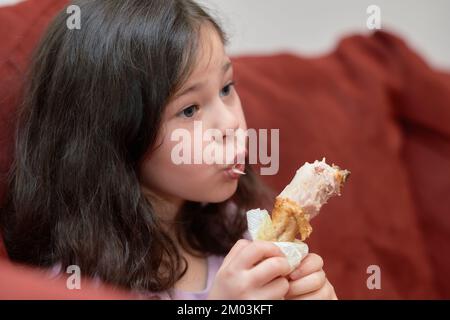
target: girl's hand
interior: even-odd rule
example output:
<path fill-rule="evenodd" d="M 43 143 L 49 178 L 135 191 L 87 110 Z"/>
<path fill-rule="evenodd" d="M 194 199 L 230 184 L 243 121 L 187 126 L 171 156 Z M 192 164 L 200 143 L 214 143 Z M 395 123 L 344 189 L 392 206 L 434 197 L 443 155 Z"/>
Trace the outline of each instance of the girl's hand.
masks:
<path fill-rule="evenodd" d="M 298 267 L 288 276 L 289 280 L 289 289 L 285 298 L 292 300 L 302 300 L 311 299 L 316 300 L 320 299 L 327 300 L 338 300 L 333 287 L 327 279 L 324 271 L 323 270 L 323 261 L 321 257 L 316 254 L 310 253 L 304 259 Z"/>
<path fill-rule="evenodd" d="M 287 259 L 280 249 L 272 243 L 265 241 L 257 241 L 239 240 L 233 247 L 225 258 L 222 265 L 218 271 L 208 297 L 208 299 L 283 299 L 289 290 L 289 284 L 287 279 L 290 269 Z"/>

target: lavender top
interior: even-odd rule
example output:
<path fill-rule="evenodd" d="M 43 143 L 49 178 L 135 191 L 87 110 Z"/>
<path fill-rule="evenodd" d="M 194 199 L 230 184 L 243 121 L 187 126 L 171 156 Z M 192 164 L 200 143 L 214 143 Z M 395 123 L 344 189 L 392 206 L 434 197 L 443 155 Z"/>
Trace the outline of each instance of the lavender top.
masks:
<path fill-rule="evenodd" d="M 157 292 L 141 291 L 135 292 L 140 299 L 152 299 L 171 300 L 169 299 L 178 300 L 206 300 L 210 290 L 216 274 L 218 270 L 222 264 L 224 257 L 215 255 L 211 255 L 207 257 L 207 277 L 206 286 L 203 290 L 194 292 L 179 290 L 174 288 L 166 291 L 161 292 Z M 59 276 L 61 272 L 61 264 L 56 264 L 50 269 L 48 274 L 50 278 L 54 278 Z M 97 277 L 93 279 L 96 285 L 101 285 L 101 281 Z"/>
<path fill-rule="evenodd" d="M 222 264 L 224 257 L 222 256 L 212 255 L 207 258 L 207 277 L 206 286 L 203 290 L 194 292 L 180 290 L 176 289 L 172 289 L 165 292 L 159 293 L 149 293 L 154 298 L 164 299 L 183 300 L 206 300 L 209 293 L 216 274 L 218 270 Z M 143 295 L 145 296 L 149 294 L 148 293 Z"/>
<path fill-rule="evenodd" d="M 216 274 L 223 262 L 224 256 L 211 255 L 207 257 L 207 277 L 206 286 L 203 290 L 194 292 L 186 291 L 179 290 L 174 288 L 166 291 L 160 292 L 156 292 L 142 291 L 136 292 L 139 298 L 144 299 L 181 300 L 204 300 L 207 298 Z M 51 269 L 49 273 L 50 277 L 54 277 L 58 276 L 61 272 L 61 268 L 60 264 L 55 264 Z M 251 236 L 247 230 L 244 234 L 243 238 L 251 240 Z M 94 283 L 101 284 L 100 278 L 94 278 Z"/>

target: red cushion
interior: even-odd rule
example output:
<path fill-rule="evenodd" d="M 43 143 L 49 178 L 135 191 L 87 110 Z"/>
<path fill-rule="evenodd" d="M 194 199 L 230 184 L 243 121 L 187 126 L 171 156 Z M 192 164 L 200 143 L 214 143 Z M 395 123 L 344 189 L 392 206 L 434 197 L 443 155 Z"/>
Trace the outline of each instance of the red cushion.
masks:
<path fill-rule="evenodd" d="M 80 288 L 69 290 L 67 287 L 67 279 L 71 274 L 62 274 L 61 278 L 55 279 L 50 281 L 47 276 L 43 272 L 25 267 L 12 264 L 4 259 L 0 259 L 0 296 L 0 300 L 11 299 L 31 299 L 35 300 L 50 299 L 106 299 L 110 300 L 121 299 L 133 299 L 138 298 L 129 293 L 103 284 L 99 285 L 83 277 L 80 282 Z"/>
<path fill-rule="evenodd" d="M 450 175 L 449 154 L 444 154 L 438 159 L 437 154 L 446 140 L 437 141 L 432 135 L 425 137 L 417 128 L 421 126 L 437 135 L 448 135 L 450 119 L 448 75 L 440 77 L 430 69 L 399 39 L 387 33 L 379 32 L 367 37 L 355 36 L 344 39 L 332 53 L 314 60 L 285 54 L 271 57 L 243 57 L 235 59 L 238 87 L 250 128 L 280 128 L 280 171 L 278 175 L 263 177 L 280 192 L 303 162 L 323 158 L 350 170 L 352 174 L 339 199 L 331 199 L 322 212 L 312 223 L 315 229 L 309 242 L 311 251 L 321 254 L 324 258 L 328 275 L 334 284 L 338 295 L 343 298 L 433 298 L 436 294 L 436 282 L 447 283 L 439 295 L 449 297 L 450 286 L 444 268 L 450 269 L 448 258 L 436 258 L 449 250 L 450 217 L 438 208 L 450 207 L 447 199 L 433 197 L 433 192 L 443 195 L 448 192 Z M 382 275 L 382 290 L 369 290 L 366 285 L 367 269 L 371 265 L 379 265 Z M 433 158 L 440 170 L 430 174 L 427 162 Z M 424 152 L 412 146 L 420 142 L 415 135 L 422 135 L 422 148 L 427 144 L 429 150 Z M 412 128 L 407 132 L 404 128 L 404 121 L 412 121 Z M 424 220 L 428 220 L 428 229 L 424 229 Z M 430 92 L 432 102 L 426 104 Z M 439 266 L 439 272 L 434 271 Z"/>
<path fill-rule="evenodd" d="M 450 203 L 449 191 L 450 187 L 450 74 L 430 69 L 418 56 L 401 46 L 398 50 L 398 60 L 402 61 L 403 85 L 408 87 L 407 91 L 397 97 L 397 110 L 405 138 L 403 153 L 404 162 L 409 174 L 410 184 L 415 201 L 416 209 L 419 218 L 420 228 L 425 235 L 424 243 L 427 249 L 428 255 L 434 269 L 435 281 L 441 297 L 450 298 L 450 279 L 447 274 L 450 269 L 450 240 L 450 217 L 449 213 Z"/>

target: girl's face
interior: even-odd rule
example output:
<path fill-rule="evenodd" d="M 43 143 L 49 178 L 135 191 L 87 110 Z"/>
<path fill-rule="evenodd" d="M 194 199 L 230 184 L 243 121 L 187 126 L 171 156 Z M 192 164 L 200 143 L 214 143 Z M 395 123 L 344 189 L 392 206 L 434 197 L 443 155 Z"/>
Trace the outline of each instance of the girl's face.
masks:
<path fill-rule="evenodd" d="M 201 29 L 197 61 L 190 76 L 182 87 L 169 102 L 165 109 L 162 122 L 162 126 L 156 144 L 157 148 L 142 162 L 140 169 L 141 184 L 143 188 L 173 203 L 177 203 L 187 200 L 199 202 L 221 202 L 231 197 L 237 189 L 238 178 L 230 176 L 227 172 L 231 164 L 220 163 L 206 164 L 201 154 L 201 164 L 194 164 L 194 141 L 198 137 L 194 137 L 194 122 L 202 127 L 202 132 L 209 129 L 220 130 L 222 141 L 219 145 L 222 149 L 224 154 L 233 149 L 232 156 L 239 156 L 246 151 L 244 146 L 237 146 L 235 137 L 230 130 L 247 129 L 244 115 L 239 97 L 233 85 L 233 71 L 230 59 L 226 55 L 224 47 L 220 37 L 213 27 L 205 24 Z M 181 145 L 181 140 L 171 138 L 173 131 L 182 129 L 189 133 L 191 149 L 190 164 L 176 164 L 172 157 L 173 149 Z M 202 152 L 210 142 L 205 140 L 202 144 Z"/>

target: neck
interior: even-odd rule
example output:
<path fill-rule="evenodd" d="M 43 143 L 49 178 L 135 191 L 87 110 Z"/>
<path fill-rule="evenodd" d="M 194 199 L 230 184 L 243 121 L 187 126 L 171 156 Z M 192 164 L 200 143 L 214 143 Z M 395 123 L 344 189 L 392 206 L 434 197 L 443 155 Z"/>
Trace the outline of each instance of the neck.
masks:
<path fill-rule="evenodd" d="M 143 188 L 144 195 L 149 201 L 152 205 L 158 218 L 162 225 L 173 239 L 175 239 L 175 223 L 176 217 L 178 213 L 183 205 L 185 201 L 183 199 L 151 191 L 145 188 Z"/>

